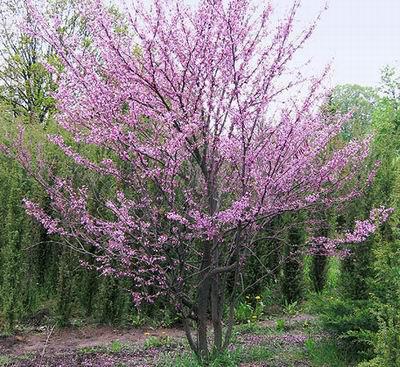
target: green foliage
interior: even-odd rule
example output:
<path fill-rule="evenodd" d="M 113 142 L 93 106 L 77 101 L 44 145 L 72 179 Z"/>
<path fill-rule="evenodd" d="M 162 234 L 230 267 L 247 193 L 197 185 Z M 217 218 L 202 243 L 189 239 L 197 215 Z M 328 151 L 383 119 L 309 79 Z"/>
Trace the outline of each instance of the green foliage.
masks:
<path fill-rule="evenodd" d="M 0 156 L 0 222 L 3 229 L 0 234 L 0 330 L 11 332 L 19 324 L 26 323 L 39 326 L 49 318 L 57 320 L 60 325 L 68 325 L 76 316 L 108 323 L 120 323 L 128 320 L 132 311 L 132 304 L 129 293 L 124 290 L 129 287 L 121 281 L 99 278 L 97 272 L 82 269 L 79 264 L 80 256 L 68 248 L 64 240 L 56 236 L 48 236 L 40 225 L 27 215 L 22 205 L 22 198 L 29 197 L 46 207 L 47 203 L 46 197 L 38 185 L 24 173 L 22 169 L 10 158 Z M 112 182 L 97 179 L 89 172 L 82 170 L 72 170 L 68 158 L 64 157 L 55 147 L 46 141 L 46 133 L 57 133 L 53 123 L 48 120 L 45 131 L 42 126 L 30 126 L 26 131 L 28 141 L 43 145 L 44 159 L 50 159 L 54 162 L 53 169 L 62 176 L 76 175 L 82 183 L 87 181 L 95 185 L 97 190 L 112 194 Z M 2 136 L 15 135 L 17 128 L 15 119 L 9 114 L 3 112 L 1 124 Z M 88 154 L 101 159 L 103 153 L 89 149 Z M 6 139 L 2 138 L 1 145 Z"/>
<path fill-rule="evenodd" d="M 329 293 L 333 292 L 338 288 L 340 279 L 341 272 L 341 261 L 338 257 L 333 257 L 328 259 L 327 271 L 326 280 L 325 290 Z"/>
<path fill-rule="evenodd" d="M 296 315 L 299 311 L 299 304 L 296 300 L 295 302 L 289 303 L 285 303 L 283 308 L 283 312 L 287 315 L 289 316 L 293 316 Z"/>
<path fill-rule="evenodd" d="M 105 277 L 99 279 L 99 287 L 95 299 L 94 317 L 98 323 L 106 323 L 117 324 L 122 322 L 129 313 L 132 305 L 130 301 L 129 293 L 125 291 L 122 281 L 114 278 Z"/>
<path fill-rule="evenodd" d="M 398 229 L 399 215 L 396 213 L 389 224 L 396 231 L 390 235 L 390 241 L 387 241 L 387 232 L 376 237 L 377 245 L 375 252 L 375 260 L 374 265 L 375 275 L 371 280 L 372 298 L 371 296 L 372 309 L 378 320 L 378 330 L 373 340 L 376 357 L 363 366 L 373 366 L 378 365 L 386 367 L 394 367 L 400 365 L 400 262 L 399 258 L 400 252 L 400 239 L 393 240 L 393 235 L 398 236 Z"/>
<path fill-rule="evenodd" d="M 74 278 L 72 273 L 68 266 L 71 261 L 69 258 L 72 255 L 70 249 L 62 249 L 59 270 L 57 298 L 57 307 L 56 311 L 58 322 L 60 326 L 64 326 L 68 325 L 71 317 L 74 301 Z"/>
<path fill-rule="evenodd" d="M 15 116 L 31 124 L 39 122 L 43 125 L 55 109 L 55 102 L 50 93 L 56 91 L 56 84 L 48 70 L 44 66 L 45 62 L 51 64 L 54 59 L 50 50 L 39 40 L 24 33 L 16 26 L 15 21 L 17 17 L 29 21 L 23 1 L 19 0 L 3 0 L 0 5 L 0 82 L 0 99 Z"/>
<path fill-rule="evenodd" d="M 283 319 L 278 319 L 276 322 L 276 329 L 278 332 L 282 332 L 286 330 L 287 326 L 285 320 Z"/>
<path fill-rule="evenodd" d="M 109 351 L 112 353 L 119 353 L 123 350 L 124 346 L 119 340 L 113 340 L 109 348 Z"/>
<path fill-rule="evenodd" d="M 326 340 L 317 342 L 312 339 L 307 339 L 305 342 L 305 353 L 308 358 L 312 363 L 313 366 L 319 366 L 323 367 L 327 366 L 342 367 L 348 367 L 349 363 L 344 356 L 342 351 L 338 348 L 336 343 L 332 340 Z"/>
<path fill-rule="evenodd" d="M 19 208 L 14 206 L 18 193 L 15 186 L 10 191 L 6 220 L 4 241 L 2 251 L 2 257 L 7 259 L 2 267 L 2 307 L 5 320 L 4 330 L 9 331 L 13 331 L 16 322 L 20 316 L 22 306 L 19 291 L 21 287 L 21 280 L 23 268 L 21 270 L 21 232 L 19 229 L 21 226 L 21 217 L 15 212 Z"/>
<path fill-rule="evenodd" d="M 165 336 L 150 336 L 146 339 L 144 343 L 144 347 L 145 349 L 158 348 L 165 346 L 171 346 L 176 344 L 174 340 L 169 336 L 167 335 L 163 335 Z"/>
<path fill-rule="evenodd" d="M 379 330 L 375 339 L 375 351 L 377 355 L 376 360 L 380 361 L 380 366 L 391 367 L 395 367 L 400 365 L 400 314 L 398 306 L 394 307 L 390 305 L 385 305 L 379 309 Z"/>
<path fill-rule="evenodd" d="M 332 334 L 332 336 L 338 340 L 341 350 L 345 353 L 348 358 L 357 358 L 370 355 L 373 335 L 378 329 L 378 324 L 376 319 L 372 313 L 369 302 L 360 300 L 359 301 L 344 299 L 340 297 L 328 297 L 322 296 L 315 299 L 315 308 L 320 314 L 320 320 L 323 328 Z"/>
<path fill-rule="evenodd" d="M 338 113 L 342 115 L 351 113 L 351 117 L 343 127 L 342 132 L 342 137 L 346 140 L 350 140 L 351 138 L 365 135 L 371 128 L 372 117 L 375 108 L 379 101 L 379 96 L 376 89 L 358 85 L 347 84 L 343 85 L 340 85 L 334 88 L 331 94 L 329 102 L 326 107 L 327 111 L 330 113 Z"/>
<path fill-rule="evenodd" d="M 9 365 L 12 361 L 12 359 L 8 356 L 4 356 L 0 355 L 0 366 L 5 366 Z"/>
<path fill-rule="evenodd" d="M 339 283 L 339 292 L 332 291 L 321 298 L 317 308 L 322 314 L 322 325 L 341 341 L 342 350 L 370 360 L 369 362 L 364 362 L 359 366 L 400 366 L 399 354 L 400 326 L 400 296 L 400 264 L 399 260 L 400 244 L 398 210 L 400 206 L 399 174 L 400 130 L 400 87 L 399 80 L 393 68 L 385 68 L 383 72 L 381 92 L 385 95 L 368 107 L 360 101 L 350 103 L 361 108 L 363 119 L 368 119 L 357 126 L 365 126 L 351 135 L 364 135 L 372 130 L 374 134 L 368 168 L 377 160 L 381 161 L 373 184 L 367 191 L 365 196 L 348 206 L 345 213 L 338 218 L 338 228 L 346 228 L 346 224 L 352 222 L 358 217 L 365 217 L 371 208 L 382 205 L 396 209 L 390 221 L 383 226 L 380 231 L 365 243 L 351 247 L 352 252 L 351 256 L 342 261 Z"/>
<path fill-rule="evenodd" d="M 262 315 L 264 311 L 265 306 L 262 300 L 262 296 L 249 297 L 251 296 L 246 296 L 244 300 L 238 303 L 235 309 L 235 318 L 237 322 L 242 323 L 246 323 L 256 322 Z"/>
<path fill-rule="evenodd" d="M 304 286 L 303 281 L 303 261 L 304 253 L 303 249 L 305 244 L 306 232 L 302 223 L 304 220 L 304 213 L 300 213 L 295 216 L 293 215 L 288 215 L 285 219 L 285 224 L 289 227 L 287 235 L 287 245 L 284 252 L 285 260 L 282 267 L 282 278 L 281 282 L 282 286 L 282 294 L 285 303 L 289 304 L 300 301 L 302 299 Z M 296 221 L 300 223 L 292 225 L 297 222 Z"/>
<path fill-rule="evenodd" d="M 326 256 L 320 255 L 313 255 L 312 258 L 310 273 L 311 278 L 313 287 L 313 290 L 318 293 L 321 293 L 323 290 L 326 282 L 327 274 L 327 265 L 328 259 Z"/>
<path fill-rule="evenodd" d="M 272 351 L 262 346 L 258 346 L 247 348 L 238 347 L 212 356 L 209 361 L 201 364 L 193 354 L 185 353 L 179 356 L 172 354 L 166 355 L 159 363 L 159 367 L 200 367 L 204 366 L 213 367 L 236 367 L 244 363 L 266 362 L 271 359 L 272 359 L 273 355 Z"/>
<path fill-rule="evenodd" d="M 157 320 L 157 325 L 163 327 L 171 327 L 179 323 L 181 319 L 177 313 L 176 310 L 171 310 L 171 309 L 168 305 L 165 305 L 161 306 L 157 306 L 157 311 L 159 315 L 159 317 Z"/>
<path fill-rule="evenodd" d="M 373 260 L 372 253 L 372 241 L 370 239 L 365 243 L 351 246 L 352 253 L 342 261 L 342 265 L 341 278 L 339 284 L 343 297 L 358 300 L 366 300 L 369 296 L 369 289 L 368 280 L 372 275 L 372 264 Z"/>
<path fill-rule="evenodd" d="M 0 234 L 0 263 L 1 267 L 0 274 L 0 314 L 2 315 L 3 323 L 2 327 L 4 331 L 12 332 L 16 325 L 35 304 L 36 293 L 34 284 L 35 278 L 24 276 L 30 269 L 30 265 L 28 261 L 32 241 L 38 240 L 37 234 L 35 226 L 31 227 L 32 221 L 26 216 L 21 204 L 22 196 L 25 192 L 29 191 L 33 188 L 21 169 L 9 159 L 4 158 L 0 160 L 0 179 L 2 186 L 1 195 L 0 224 L 3 229 Z"/>
<path fill-rule="evenodd" d="M 252 307 L 249 303 L 245 302 L 240 302 L 235 309 L 235 317 L 236 321 L 240 323 L 249 322 L 251 321 L 251 317 L 253 312 L 253 308 Z"/>
<path fill-rule="evenodd" d="M 390 221 L 375 235 L 373 243 L 373 253 L 372 272 L 369 278 L 369 296 L 370 308 L 377 320 L 378 328 L 372 340 L 375 353 L 375 357 L 368 362 L 363 363 L 359 366 L 375 366 L 392 367 L 400 365 L 400 264 L 399 256 L 400 252 L 399 211 L 400 205 L 400 177 L 399 173 L 400 151 L 399 139 L 400 135 L 400 79 L 393 68 L 388 67 L 383 70 L 381 91 L 386 95 L 374 113 L 374 125 L 375 135 L 373 148 L 375 155 L 381 162 L 371 195 L 382 203 L 395 209 Z"/>

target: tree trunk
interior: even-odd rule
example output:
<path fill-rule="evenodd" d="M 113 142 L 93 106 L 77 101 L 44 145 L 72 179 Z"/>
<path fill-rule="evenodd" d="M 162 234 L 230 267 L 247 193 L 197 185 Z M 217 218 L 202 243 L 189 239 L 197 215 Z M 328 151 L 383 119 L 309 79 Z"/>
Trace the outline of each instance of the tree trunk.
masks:
<path fill-rule="evenodd" d="M 212 279 L 211 290 L 211 313 L 213 326 L 214 338 L 214 347 L 213 345 L 215 351 L 220 352 L 222 348 L 222 313 L 223 307 L 220 292 L 220 277 L 218 274 Z"/>
<path fill-rule="evenodd" d="M 209 300 L 209 281 L 205 281 L 199 288 L 198 295 L 198 305 L 197 336 L 198 352 L 201 359 L 207 359 L 209 355 L 208 343 L 207 338 L 207 315 Z"/>
<path fill-rule="evenodd" d="M 210 278 L 208 274 L 210 270 L 211 262 L 211 244 L 208 240 L 204 244 L 203 256 L 197 291 L 197 342 L 198 356 L 202 359 L 207 359 L 209 356 L 209 351 L 207 337 L 207 333 L 208 309 L 210 298 Z"/>
<path fill-rule="evenodd" d="M 327 256 L 317 254 L 313 256 L 312 260 L 311 275 L 314 289 L 317 293 L 321 293 L 323 290 L 326 282 L 327 264 Z"/>

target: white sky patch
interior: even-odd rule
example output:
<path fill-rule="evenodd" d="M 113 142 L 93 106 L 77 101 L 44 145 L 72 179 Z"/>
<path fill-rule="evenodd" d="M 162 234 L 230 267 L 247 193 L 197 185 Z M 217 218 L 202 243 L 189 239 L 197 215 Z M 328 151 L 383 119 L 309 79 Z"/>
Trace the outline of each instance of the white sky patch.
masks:
<path fill-rule="evenodd" d="M 313 65 L 318 66 L 332 59 L 332 84 L 343 84 L 348 83 L 375 86 L 379 84 L 380 78 L 380 70 L 387 64 L 400 67 L 400 23 L 399 19 L 400 11 L 400 0 L 330 0 L 328 9 L 324 14 L 313 36 L 308 45 L 303 51 L 305 57 L 313 57 Z M 314 4 L 321 2 L 317 0 L 305 0 L 301 14 L 301 18 L 309 18 L 315 11 Z"/>
<path fill-rule="evenodd" d="M 304 48 L 299 52 L 298 60 L 303 62 L 312 57 L 310 68 L 312 72 L 320 72 L 326 64 L 332 62 L 331 81 L 332 86 L 339 84 L 356 84 L 374 86 L 378 86 L 380 79 L 380 70 L 386 65 L 390 65 L 400 67 L 400 0 L 328 0 L 328 10 L 324 12 L 315 32 Z M 303 0 L 301 9 L 298 15 L 298 21 L 299 27 L 308 24 L 325 5 L 325 0 Z M 280 12 L 285 10 L 292 4 L 292 0 L 272 0 L 273 7 Z M 199 0 L 184 0 L 189 4 L 196 4 Z M 261 0 L 254 0 L 261 4 Z"/>

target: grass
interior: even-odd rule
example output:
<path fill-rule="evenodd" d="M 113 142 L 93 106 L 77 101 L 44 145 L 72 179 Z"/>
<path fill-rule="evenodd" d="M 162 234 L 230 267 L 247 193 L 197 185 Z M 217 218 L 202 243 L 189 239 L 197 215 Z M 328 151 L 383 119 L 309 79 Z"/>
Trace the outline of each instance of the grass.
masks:
<path fill-rule="evenodd" d="M 244 351 L 241 362 L 255 362 L 266 361 L 272 358 L 273 352 L 264 346 L 257 346 Z"/>
<path fill-rule="evenodd" d="M 12 360 L 9 356 L 4 356 L 0 355 L 0 366 L 5 366 L 13 361 Z"/>
<path fill-rule="evenodd" d="M 285 320 L 281 319 L 277 319 L 279 320 L 276 320 L 276 331 L 281 332 L 282 332 L 287 329 L 286 324 Z"/>
<path fill-rule="evenodd" d="M 319 367 L 333 366 L 336 367 L 349 367 L 349 363 L 346 359 L 333 340 L 326 340 L 317 342 L 312 339 L 308 339 L 305 343 L 305 355 L 309 360 L 312 364 L 312 366 Z"/>
<path fill-rule="evenodd" d="M 112 353 L 119 353 L 124 349 L 124 345 L 118 340 L 113 340 L 109 348 L 109 351 Z"/>
<path fill-rule="evenodd" d="M 122 351 L 131 349 L 131 347 L 127 344 L 122 343 L 120 340 L 114 340 L 107 346 L 103 346 L 101 345 L 97 346 L 83 347 L 78 349 L 78 353 L 81 354 L 106 353 L 113 354 L 117 354 L 122 352 Z"/>
<path fill-rule="evenodd" d="M 236 367 L 243 363 L 250 363 L 270 360 L 273 355 L 272 351 L 265 347 L 259 346 L 246 349 L 239 347 L 233 350 L 229 350 L 212 358 L 207 365 L 209 367 Z M 166 354 L 159 363 L 158 367 L 201 367 L 205 364 L 200 363 L 193 353 L 185 353 L 177 357 L 175 354 Z"/>
<path fill-rule="evenodd" d="M 274 331 L 270 328 L 261 326 L 261 325 L 254 323 L 249 323 L 247 324 L 241 324 L 234 327 L 235 335 L 251 334 L 260 335 L 267 335 L 272 333 Z"/>
<path fill-rule="evenodd" d="M 12 362 L 21 361 L 26 361 L 31 359 L 35 357 L 34 356 L 33 354 L 26 353 L 28 354 L 23 354 L 16 356 L 14 356 L 0 355 L 0 366 L 7 366 L 11 364 Z"/>
<path fill-rule="evenodd" d="M 158 348 L 166 346 L 171 346 L 176 345 L 176 342 L 170 337 L 166 335 L 167 336 L 160 336 L 162 337 L 155 336 L 151 336 L 146 339 L 144 343 L 144 349 Z"/>
<path fill-rule="evenodd" d="M 83 347 L 79 348 L 77 352 L 80 354 L 92 354 L 98 352 L 105 350 L 104 349 L 98 346 L 89 347 Z"/>

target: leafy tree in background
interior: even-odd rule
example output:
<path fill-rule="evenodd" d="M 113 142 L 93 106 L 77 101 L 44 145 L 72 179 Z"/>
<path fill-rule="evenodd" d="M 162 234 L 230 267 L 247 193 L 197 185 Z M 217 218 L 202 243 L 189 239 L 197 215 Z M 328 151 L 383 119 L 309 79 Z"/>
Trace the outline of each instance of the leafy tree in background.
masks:
<path fill-rule="evenodd" d="M 343 222 L 351 222 L 356 217 L 376 206 L 383 205 L 394 208 L 394 213 L 390 220 L 376 234 L 366 241 L 351 248 L 351 254 L 342 261 L 341 284 L 338 297 L 321 305 L 323 322 L 340 340 L 344 340 L 343 346 L 351 354 L 362 352 L 363 359 L 372 358 L 369 362 L 360 363 L 360 367 L 384 366 L 393 367 L 399 365 L 399 296 L 400 292 L 399 277 L 399 239 L 398 235 L 399 191 L 399 134 L 400 118 L 398 105 L 400 106 L 398 77 L 394 69 L 387 67 L 382 71 L 382 85 L 379 89 L 380 96 L 371 116 L 371 120 L 365 123 L 365 129 L 361 134 L 373 133 L 369 162 L 380 161 L 373 184 L 367 191 L 365 197 L 350 204 L 338 219 L 338 227 Z"/>
<path fill-rule="evenodd" d="M 343 127 L 343 138 L 349 140 L 354 137 L 362 136 L 371 131 L 372 116 L 380 98 L 376 89 L 375 88 L 349 84 L 341 85 L 334 88 L 329 97 L 329 100 L 325 108 L 332 113 L 351 114 L 351 116 Z"/>
<path fill-rule="evenodd" d="M 47 208 L 48 200 L 41 189 L 34 180 L 23 172 L 19 164 L 10 158 L 2 156 L 0 160 L 0 182 L 1 188 L 0 225 L 3 229 L 0 234 L 0 290 L 0 330 L 11 333 L 14 327 L 25 324 L 37 326 L 47 322 L 49 317 L 61 325 L 70 323 L 70 316 L 77 318 L 84 317 L 89 320 L 104 321 L 109 313 L 107 322 L 119 323 L 129 319 L 132 308 L 129 297 L 124 290 L 120 280 L 116 280 L 111 284 L 108 279 L 100 278 L 97 272 L 84 270 L 80 267 L 78 254 L 63 247 L 69 245 L 56 235 L 50 235 L 21 209 L 23 197 L 28 195 Z M 45 122 L 46 130 L 39 123 L 26 125 L 30 140 L 39 146 L 43 144 L 46 157 L 57 163 L 54 168 L 58 173 L 73 177 L 78 183 L 85 174 L 95 187 L 97 193 L 110 192 L 110 187 L 105 178 L 101 180 L 83 170 L 72 167 L 67 158 L 46 142 L 45 133 L 55 131 L 54 123 L 50 120 Z M 18 119 L 14 118 L 8 106 L 4 106 L 1 116 L 1 134 L 3 143 L 7 134 L 11 134 L 17 130 Z M 97 288 L 102 288 L 102 297 L 96 297 Z M 93 151 L 89 152 L 95 157 L 101 153 Z M 114 309 L 102 307 L 111 304 Z M 110 297 L 116 300 L 110 304 Z M 23 275 L 29 273 L 29 278 Z"/>
<path fill-rule="evenodd" d="M 39 227 L 22 211 L 18 210 L 24 195 L 31 195 L 46 208 L 47 200 L 32 179 L 21 173 L 19 168 L 9 159 L 4 158 L 0 165 L 0 177 L 4 198 L 1 205 L 3 231 L 0 244 L 0 260 L 2 271 L 0 278 L 0 286 L 4 295 L 8 295 L 10 302 L 0 302 L 0 326 L 10 332 L 15 324 L 24 322 L 36 324 L 45 322 L 43 316 L 50 316 L 58 320 L 60 325 L 69 323 L 70 315 L 79 316 L 82 308 L 86 317 L 98 320 L 106 318 L 106 312 L 98 311 L 104 303 L 109 303 L 108 295 L 112 296 L 108 287 L 118 288 L 113 291 L 119 298 L 124 292 L 118 281 L 113 284 L 99 278 L 95 271 L 87 272 L 87 276 L 78 276 L 79 263 L 77 253 L 60 249 L 60 244 L 67 245 L 57 236 L 49 235 Z M 56 80 L 50 72 L 51 68 L 61 68 L 56 56 L 48 45 L 17 26 L 24 20 L 35 27 L 26 11 L 25 2 L 21 0 L 5 0 L 0 3 L 0 97 L 2 142 L 17 130 L 17 123 L 24 122 L 31 138 L 38 145 L 45 144 L 46 140 L 44 130 L 55 132 L 52 117 L 55 107 L 55 101 L 51 95 L 56 89 Z M 77 24 L 72 6 L 73 0 L 50 1 L 48 11 L 59 15 L 62 26 L 62 33 L 67 33 L 74 29 L 84 35 L 84 24 Z M 60 153 L 46 147 L 45 156 L 57 163 L 56 171 L 74 176 L 77 183 L 82 175 L 78 170 L 67 171 L 68 164 Z M 102 287 L 105 293 L 102 297 L 95 298 L 96 287 Z M 13 280 L 20 272 L 28 272 L 31 277 Z M 109 318 L 118 323 L 125 315 L 120 314 Z M 18 236 L 11 237 L 11 228 L 18 228 Z M 101 192 L 99 181 L 94 178 L 97 191 Z M 113 302 L 115 309 L 121 308 L 118 302 Z M 18 296 L 17 300 L 12 300 L 13 295 Z M 91 152 L 95 157 L 100 152 Z M 14 215 L 7 215 L 11 209 Z"/>
<path fill-rule="evenodd" d="M 295 2 L 287 16 L 273 29 L 270 25 L 271 6 L 267 5 L 255 13 L 245 0 L 213 1 L 203 0 L 195 11 L 178 4 L 155 2 L 153 12 L 140 5 L 120 21 L 127 27 L 116 27 L 112 13 L 99 1 L 89 1 L 78 5 L 78 11 L 85 24 L 86 34 L 74 32 L 60 36 L 58 17 L 46 18 L 30 3 L 29 16 L 39 24 L 30 31 L 53 47 L 63 67 L 56 96 L 59 112 L 58 121 L 75 143 L 93 145 L 109 151 L 106 159 L 93 160 L 76 150 L 59 134 L 50 139 L 79 166 L 113 180 L 115 189 L 107 197 L 98 197 L 81 182 L 76 185 L 67 177 L 54 177 L 50 167 L 39 160 L 37 169 L 31 169 L 32 159 L 20 138 L 19 162 L 45 187 L 51 201 L 51 214 L 29 199 L 25 201 L 26 210 L 42 223 L 49 233 L 60 235 L 76 250 L 89 254 L 89 247 L 95 248 L 96 267 L 104 275 L 129 279 L 132 283 L 132 295 L 136 303 L 152 302 L 166 293 L 182 316 L 189 344 L 200 358 L 208 358 L 210 351 L 207 335 L 209 306 L 214 334 L 214 350 L 219 351 L 228 346 L 232 331 L 235 300 L 238 295 L 238 281 L 248 254 L 261 230 L 275 217 L 287 212 L 330 206 L 357 197 L 365 181 L 357 174 L 368 152 L 368 140 L 351 142 L 335 151 L 325 149 L 341 131 L 344 119 L 338 116 L 328 124 L 317 108 L 324 100 L 325 94 L 321 88 L 322 78 L 305 79 L 297 73 L 287 81 L 291 58 L 310 36 L 315 24 L 297 34 L 292 30 L 299 3 Z M 386 211 L 374 211 L 367 221 L 357 223 L 356 230 L 337 243 L 362 240 L 373 228 L 370 222 L 386 217 Z M 281 109 L 277 103 L 299 88 L 306 92 Z M 318 241 L 331 253 L 336 251 L 336 242 L 320 237 Z M 225 335 L 222 329 L 225 305 L 229 308 Z M 91 200 L 97 200 L 102 211 L 90 209 Z M 192 320 L 196 328 L 196 339 L 191 335 Z M 228 281 L 233 285 L 226 293 Z"/>
<path fill-rule="evenodd" d="M 22 260 L 21 252 L 23 231 L 22 229 L 23 225 L 22 217 L 20 213 L 20 205 L 17 204 L 18 195 L 21 188 L 14 185 L 9 192 L 7 198 L 3 198 L 7 201 L 6 210 L 7 210 L 5 220 L 4 232 L 2 235 L 2 242 L 5 244 L 2 247 L 2 258 L 7 258 L 7 262 L 2 265 L 2 277 L 1 301 L 5 322 L 5 331 L 12 331 L 22 311 L 22 298 L 20 292 L 22 279 L 24 271 L 24 263 Z M 21 170 L 11 163 L 14 167 L 10 175 L 10 178 L 17 174 L 21 174 Z"/>
<path fill-rule="evenodd" d="M 382 70 L 382 84 L 379 89 L 384 98 L 375 99 L 374 93 L 370 88 L 364 89 L 363 98 L 368 93 L 371 101 L 376 100 L 368 107 L 359 97 L 352 102 L 354 111 L 364 111 L 361 115 L 364 121 L 363 126 L 358 122 L 356 126 L 362 127 L 351 133 L 361 135 L 374 134 L 371 152 L 369 159 L 370 162 L 380 161 L 379 166 L 374 183 L 363 199 L 350 204 L 346 211 L 347 213 L 343 219 L 348 222 L 352 222 L 357 216 L 365 215 L 372 207 L 382 205 L 391 206 L 391 197 L 393 193 L 393 185 L 396 179 L 397 173 L 396 165 L 393 160 L 397 155 L 395 145 L 396 128 L 392 125 L 395 119 L 396 103 L 394 98 L 398 95 L 395 72 L 393 68 L 387 67 Z M 357 300 L 369 298 L 370 291 L 367 280 L 372 276 L 374 259 L 373 250 L 375 241 L 371 238 L 361 246 L 357 246 L 352 249 L 352 255 L 343 261 L 342 281 L 343 285 L 343 291 L 349 298 Z"/>
<path fill-rule="evenodd" d="M 399 193 L 400 173 L 399 169 L 400 105 L 400 86 L 398 72 L 393 68 L 387 67 L 383 69 L 381 90 L 383 97 L 374 115 L 374 123 L 375 137 L 373 147 L 373 153 L 381 162 L 372 193 L 375 202 L 380 201 L 395 208 L 395 212 L 390 221 L 383 226 L 379 233 L 374 236 L 373 243 L 373 251 L 372 274 L 369 280 L 369 298 L 371 311 L 377 318 L 378 328 L 373 338 L 374 348 L 376 357 L 369 362 L 362 364 L 362 366 L 381 366 L 394 367 L 399 365 L 400 361 L 400 328 L 400 291 L 399 272 L 400 268 L 399 255 L 400 251 L 399 222 Z"/>
<path fill-rule="evenodd" d="M 329 258 L 325 255 L 323 247 L 314 253 L 312 257 L 310 269 L 310 276 L 312 284 L 313 291 L 320 294 L 323 290 L 326 282 L 327 273 L 327 269 Z M 320 215 L 319 219 L 313 219 L 317 221 L 317 223 L 314 227 L 314 236 L 318 237 L 320 236 L 327 237 L 332 236 L 330 215 L 329 211 L 325 211 Z"/>
<path fill-rule="evenodd" d="M 282 276 L 282 291 L 285 303 L 290 304 L 302 300 L 304 287 L 303 280 L 303 269 L 306 238 L 306 231 L 303 223 L 305 220 L 305 213 L 300 212 L 295 215 L 286 215 L 285 221 L 287 230 L 286 229 L 287 244 L 284 250 L 284 260 L 282 266 L 283 273 Z"/>
<path fill-rule="evenodd" d="M 391 102 L 396 109 L 398 109 L 399 105 L 398 101 L 400 100 L 400 76 L 398 72 L 395 67 L 391 66 L 385 66 L 382 70 L 382 79 L 381 83 L 380 90 L 383 94 L 387 100 L 391 101 Z"/>
<path fill-rule="evenodd" d="M 37 38 L 30 36 L 17 26 L 18 22 L 31 21 L 22 0 L 5 0 L 0 3 L 0 101 L 5 102 L 15 116 L 24 117 L 31 123 L 35 122 L 44 123 L 46 119 L 54 110 L 54 100 L 50 95 L 57 88 L 53 78 L 44 65 L 52 60 L 51 48 Z"/>
<path fill-rule="evenodd" d="M 347 84 L 336 86 L 331 92 L 327 102 L 322 108 L 328 122 L 336 114 L 349 115 L 349 118 L 343 126 L 341 134 L 331 143 L 331 149 L 335 150 L 351 139 L 364 137 L 372 134 L 372 123 L 374 111 L 380 100 L 377 90 L 373 88 L 356 85 Z M 346 209 L 336 213 L 329 210 L 319 216 L 319 223 L 316 230 L 315 236 L 327 236 L 335 231 L 339 232 L 353 223 L 356 218 L 366 216 L 373 206 L 371 202 L 366 205 L 366 199 L 363 197 L 348 204 Z M 366 280 L 368 275 L 365 270 L 371 255 L 367 245 L 361 246 L 357 245 L 352 247 L 352 254 L 343 261 L 343 267 L 342 280 L 349 297 L 351 293 L 349 284 L 353 284 L 355 292 L 361 291 L 359 279 Z M 322 250 L 322 254 L 317 253 L 312 257 L 310 273 L 314 290 L 318 293 L 322 292 L 325 285 L 329 262 L 329 258 L 325 256 Z M 371 157 L 365 167 L 366 171 L 370 170 L 377 157 Z"/>

